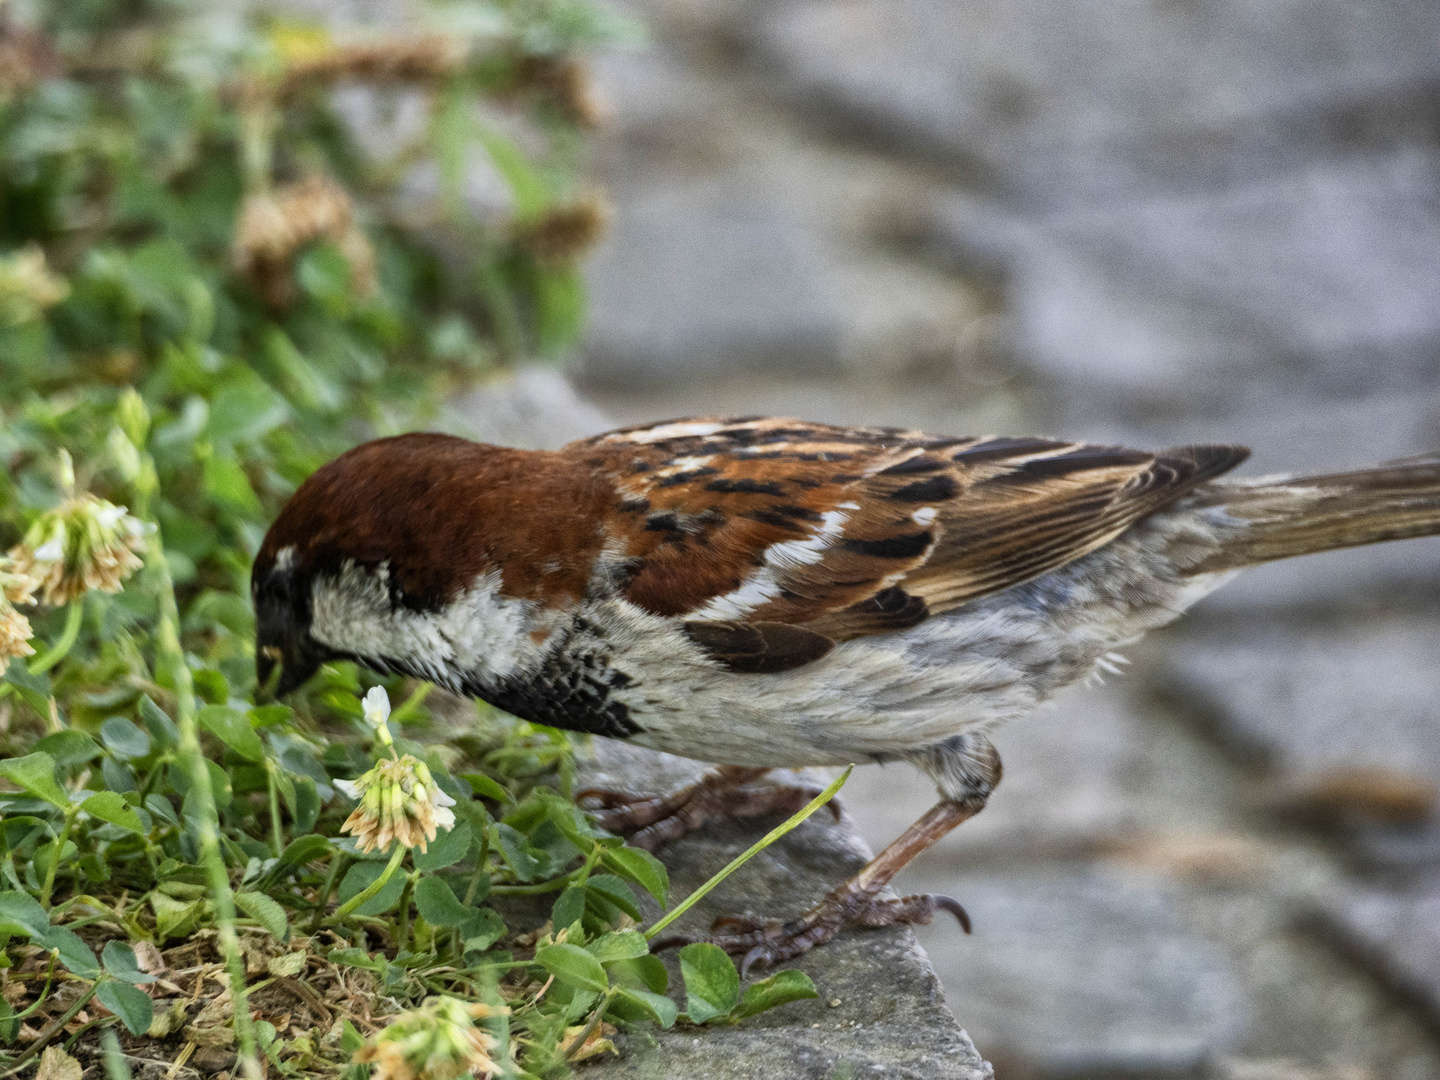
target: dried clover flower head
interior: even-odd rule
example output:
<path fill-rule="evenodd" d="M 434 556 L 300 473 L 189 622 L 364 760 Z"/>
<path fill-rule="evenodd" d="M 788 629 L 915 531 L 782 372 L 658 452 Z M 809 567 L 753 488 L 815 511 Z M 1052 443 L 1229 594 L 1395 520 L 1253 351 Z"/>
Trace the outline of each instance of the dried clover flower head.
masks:
<path fill-rule="evenodd" d="M 314 175 L 271 192 L 255 192 L 245 198 L 236 227 L 234 242 L 235 265 L 272 306 L 284 307 L 292 297 L 291 261 L 301 248 L 318 239 L 333 241 L 350 266 L 352 286 L 358 295 L 371 296 L 377 287 L 376 255 L 365 234 L 356 224 L 353 204 L 347 192 L 330 177 Z"/>
<path fill-rule="evenodd" d="M 571 202 L 554 207 L 540 218 L 517 229 L 517 240 L 538 258 L 550 262 L 571 263 L 601 241 L 608 229 L 613 213 L 611 206 L 601 193 L 591 191 Z"/>
<path fill-rule="evenodd" d="M 451 1080 L 466 1075 L 488 1078 L 501 1070 L 491 1056 L 497 1046 L 496 1037 L 474 1024 L 475 1019 L 508 1013 L 507 1009 L 444 996 L 428 999 L 420 1009 L 403 1013 L 355 1054 L 356 1063 L 374 1063 L 373 1080 Z"/>
<path fill-rule="evenodd" d="M 87 493 L 69 496 L 60 506 L 40 516 L 27 531 L 21 543 L 9 551 L 10 573 L 27 579 L 31 589 L 40 591 L 43 604 L 62 607 L 92 588 L 112 594 L 120 591 L 125 580 L 143 564 L 136 552 L 142 548 L 147 527 L 126 509 Z"/>
<path fill-rule="evenodd" d="M 439 788 L 427 766 L 409 754 L 394 760 L 382 760 L 355 781 L 335 781 L 335 786 L 360 802 L 340 830 L 355 835 L 359 852 L 388 849 L 392 841 L 425 852 L 439 829 L 451 829 L 456 821 L 450 808 L 456 803 Z"/>
<path fill-rule="evenodd" d="M 63 278 L 52 273 L 48 268 L 44 252 L 37 244 L 31 244 L 0 258 L 0 321 L 7 325 L 17 325 L 37 318 L 43 310 L 65 299 L 70 288 Z"/>
<path fill-rule="evenodd" d="M 34 632 L 25 615 L 15 610 L 14 604 L 34 604 L 33 591 L 38 584 L 26 574 L 18 571 L 9 556 L 0 556 L 0 661 L 13 657 L 32 655 L 36 650 L 28 643 Z"/>
<path fill-rule="evenodd" d="M 414 37 L 392 37 L 341 45 L 332 44 L 326 36 L 294 37 L 285 41 L 277 41 L 284 64 L 284 76 L 281 93 L 293 93 L 309 85 L 333 83 L 343 79 L 355 79 L 367 82 L 422 82 L 443 78 L 464 68 L 470 52 L 468 43 L 461 38 L 437 34 L 427 34 Z"/>

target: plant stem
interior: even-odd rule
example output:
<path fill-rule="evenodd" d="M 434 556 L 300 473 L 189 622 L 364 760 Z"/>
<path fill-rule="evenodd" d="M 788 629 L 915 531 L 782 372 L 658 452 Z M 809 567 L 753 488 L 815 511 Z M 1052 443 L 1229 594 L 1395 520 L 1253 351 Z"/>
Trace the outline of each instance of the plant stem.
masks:
<path fill-rule="evenodd" d="M 605 992 L 593 1012 L 586 1025 L 563 1052 L 564 1060 L 569 1061 L 579 1052 L 601 1021 L 604 1012 L 617 991 L 612 987 Z"/>
<path fill-rule="evenodd" d="M 527 885 L 492 885 L 491 894 L 508 896 L 517 895 L 537 895 L 562 890 L 575 882 L 586 869 L 582 866 L 562 876 L 538 883 Z"/>
<path fill-rule="evenodd" d="M 408 947 L 410 923 L 410 909 L 411 899 L 416 879 L 419 871 L 406 876 L 406 881 L 399 902 L 399 920 L 396 937 L 396 944 L 397 954 Z"/>
<path fill-rule="evenodd" d="M 382 890 L 399 866 L 409 848 L 396 842 L 395 850 L 382 874 L 361 892 L 340 906 L 333 915 L 325 921 L 326 925 L 337 922 L 356 910 Z"/>
<path fill-rule="evenodd" d="M 489 849 L 489 828 L 480 830 L 480 845 L 475 872 L 470 880 L 464 900 L 464 904 L 469 907 L 474 901 L 483 875 L 488 876 L 487 868 Z"/>
<path fill-rule="evenodd" d="M 408 698 L 391 713 L 389 720 L 398 724 L 402 724 L 418 710 L 428 696 L 435 688 L 433 683 L 426 682 L 420 684 Z"/>
<path fill-rule="evenodd" d="M 271 820 L 272 846 L 275 855 L 278 859 L 283 851 L 284 846 L 279 807 L 279 797 L 278 786 L 275 775 L 275 765 L 271 762 L 267 762 L 266 774 L 267 778 L 269 809 Z"/>
<path fill-rule="evenodd" d="M 68 653 L 77 639 L 82 624 L 83 610 L 83 598 L 77 598 L 68 604 L 66 621 L 61 635 L 52 648 L 29 663 L 28 671 L 32 676 L 46 672 L 58 664 Z"/>
<path fill-rule="evenodd" d="M 64 822 L 56 844 L 54 856 L 49 860 L 40 898 L 41 905 L 48 911 L 57 867 L 64 853 L 65 846 L 68 841 L 74 819 L 78 812 L 79 807 L 70 807 L 64 813 Z"/>
<path fill-rule="evenodd" d="M 743 864 L 797 826 L 832 799 L 848 779 L 854 768 L 852 763 L 839 777 L 802 809 L 771 831 L 709 879 L 644 933 L 647 940 L 652 939 L 697 903 L 703 897 Z"/>
<path fill-rule="evenodd" d="M 219 846 L 219 822 L 208 767 L 199 743 L 193 679 L 179 638 L 180 620 L 174 586 L 166 559 L 159 526 L 155 525 L 147 541 L 147 563 L 158 579 L 157 668 L 162 662 L 173 679 L 179 735 L 179 757 L 186 765 L 199 810 L 197 828 L 200 859 L 208 874 L 217 922 L 217 943 L 227 963 L 241 1070 L 251 1080 L 259 1080 L 261 1074 L 256 1049 L 255 1035 L 246 999 L 244 962 L 235 930 L 236 911 L 228 873 Z"/>
<path fill-rule="evenodd" d="M 312 935 L 319 931 L 324 916 L 325 908 L 341 872 L 351 861 L 348 855 L 337 851 L 332 859 L 329 871 L 308 929 L 308 933 Z"/>

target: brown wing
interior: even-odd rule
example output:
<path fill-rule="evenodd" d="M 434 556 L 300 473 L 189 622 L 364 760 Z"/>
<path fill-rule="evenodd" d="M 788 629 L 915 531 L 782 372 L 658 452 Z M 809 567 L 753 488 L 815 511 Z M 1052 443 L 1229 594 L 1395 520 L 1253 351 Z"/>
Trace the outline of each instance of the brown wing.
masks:
<path fill-rule="evenodd" d="M 731 647 L 747 634 L 736 625 L 792 624 L 837 640 L 900 629 L 972 599 L 1027 580 L 1095 550 L 1144 517 L 1245 458 L 1243 447 L 1188 447 L 1156 453 L 1037 439 L 941 438 L 895 429 L 837 428 L 778 418 L 699 418 L 613 432 L 566 448 L 615 484 L 622 523 L 607 539 L 631 561 L 627 597 L 644 609 L 696 623 L 725 623 L 727 629 L 701 633 Z M 800 664 L 807 650 L 792 642 L 788 654 Z"/>

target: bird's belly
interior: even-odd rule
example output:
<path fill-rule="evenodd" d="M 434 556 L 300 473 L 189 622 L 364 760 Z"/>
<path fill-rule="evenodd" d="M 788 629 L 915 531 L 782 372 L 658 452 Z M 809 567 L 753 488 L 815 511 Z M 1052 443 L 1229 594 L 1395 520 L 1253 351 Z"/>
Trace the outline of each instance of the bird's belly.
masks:
<path fill-rule="evenodd" d="M 889 760 L 933 747 L 961 733 L 988 731 L 1031 710 L 1066 686 L 1090 677 L 1112 650 L 1177 617 L 1188 606 L 1231 575 L 1177 576 L 1165 552 L 1177 524 L 1158 516 L 1109 545 L 1056 571 L 925 620 L 909 629 L 843 641 L 823 658 L 789 671 L 759 674 L 735 673 L 709 658 L 683 631 L 679 620 L 654 616 L 619 598 L 587 601 L 543 670 L 503 694 L 481 691 L 478 695 L 539 722 L 616 737 L 682 756 L 723 764 L 784 767 Z"/>

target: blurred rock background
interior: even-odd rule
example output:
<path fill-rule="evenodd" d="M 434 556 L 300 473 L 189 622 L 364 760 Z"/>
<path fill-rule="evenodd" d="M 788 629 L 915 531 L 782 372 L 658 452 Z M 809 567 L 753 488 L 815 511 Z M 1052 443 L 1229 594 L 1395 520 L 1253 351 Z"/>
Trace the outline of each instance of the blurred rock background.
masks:
<path fill-rule="evenodd" d="M 550 445 L 606 426 L 695 413 L 786 413 L 829 422 L 910 425 L 948 434 L 1046 433 L 1155 446 L 1191 440 L 1246 442 L 1256 449 L 1246 474 L 1338 468 L 1440 447 L 1440 8 L 1430 0 L 1121 0 L 633 0 L 653 35 L 649 47 L 604 61 L 595 77 L 614 114 L 593 165 L 616 207 L 610 236 L 591 261 L 592 321 L 570 384 L 553 371 L 529 371 L 469 411 L 482 433 Z M 953 1009 L 1002 1079 L 1202 1076 L 1226 1080 L 1434 1080 L 1440 1063 L 1440 542 L 1418 541 L 1302 559 L 1253 572 L 1132 652 L 1131 675 L 1073 693 L 998 738 L 1008 777 L 986 813 L 915 863 L 901 886 L 961 897 L 977 922 L 971 939 L 942 922 L 921 931 Z M 898 767 L 857 773 L 844 798 L 869 843 L 879 848 L 933 800 L 919 775 Z"/>

